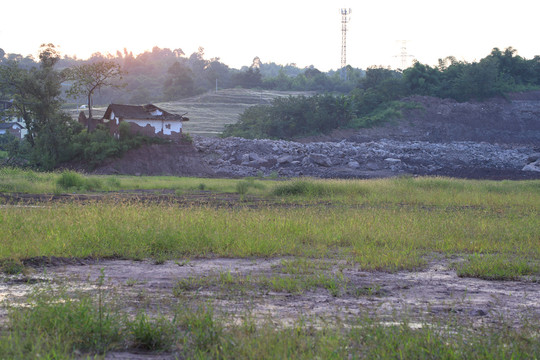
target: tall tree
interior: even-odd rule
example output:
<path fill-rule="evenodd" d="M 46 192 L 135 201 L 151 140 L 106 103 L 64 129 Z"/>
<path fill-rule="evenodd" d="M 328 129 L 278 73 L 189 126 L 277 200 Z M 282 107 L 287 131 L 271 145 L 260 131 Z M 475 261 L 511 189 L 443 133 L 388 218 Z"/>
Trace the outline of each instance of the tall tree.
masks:
<path fill-rule="evenodd" d="M 28 69 L 23 68 L 16 62 L 10 62 L 6 65 L 0 66 L 0 84 L 4 92 L 10 95 L 13 99 L 13 107 L 18 116 L 22 117 L 28 131 L 26 138 L 32 149 L 32 159 L 35 165 L 47 169 L 51 169 L 59 162 L 67 159 L 71 135 L 76 127 L 68 116 L 61 111 L 61 84 L 64 78 L 54 67 L 60 59 L 60 55 L 53 44 L 45 44 L 41 46 L 39 57 L 40 61 L 39 66 Z"/>
<path fill-rule="evenodd" d="M 77 66 L 66 71 L 66 78 L 74 82 L 67 93 L 74 98 L 84 94 L 87 98 L 89 114 L 89 118 L 92 118 L 93 95 L 96 90 L 99 90 L 103 87 L 112 87 L 119 88 L 123 86 L 123 85 L 117 82 L 122 79 L 124 72 L 119 64 L 113 61 L 102 60 L 95 62 Z"/>

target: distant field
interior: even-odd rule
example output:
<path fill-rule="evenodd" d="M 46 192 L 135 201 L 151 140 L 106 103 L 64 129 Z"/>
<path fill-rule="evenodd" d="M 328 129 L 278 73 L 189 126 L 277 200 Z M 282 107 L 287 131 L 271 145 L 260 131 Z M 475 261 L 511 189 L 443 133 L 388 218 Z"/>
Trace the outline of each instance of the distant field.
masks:
<path fill-rule="evenodd" d="M 176 101 L 155 103 L 158 106 L 173 113 L 182 114 L 187 113 L 187 117 L 191 120 L 184 124 L 184 131 L 192 134 L 206 136 L 218 136 L 224 129 L 225 125 L 229 124 L 236 123 L 240 114 L 246 109 L 251 106 L 262 104 L 270 104 L 274 98 L 303 95 L 309 96 L 315 94 L 311 92 L 278 91 L 264 90 L 240 89 L 223 89 L 216 92 L 210 92 L 197 96 Z M 97 107 L 92 110 L 94 110 L 94 117 L 102 117 L 107 107 Z M 68 110 L 73 117 L 77 117 L 77 112 L 73 110 Z"/>

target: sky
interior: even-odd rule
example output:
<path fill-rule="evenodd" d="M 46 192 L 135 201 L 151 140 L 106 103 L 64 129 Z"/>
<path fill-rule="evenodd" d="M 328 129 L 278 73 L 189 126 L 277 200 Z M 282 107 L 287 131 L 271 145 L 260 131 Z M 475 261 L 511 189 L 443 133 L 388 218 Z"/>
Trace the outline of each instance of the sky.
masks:
<path fill-rule="evenodd" d="M 236 0 L 154 0 L 150 1 L 126 0 L 18 0 L 3 3 L 0 25 L 0 46 L 5 52 L 36 56 L 40 45 L 45 42 L 58 45 L 62 54 L 85 59 L 95 52 L 116 54 L 117 50 L 127 49 L 136 55 L 155 46 L 173 49 L 181 48 L 188 56 L 202 46 L 205 50 L 205 58 L 219 57 L 221 61 L 233 68 L 251 65 L 253 58 L 257 55 L 263 63 L 274 62 L 282 65 L 293 63 L 300 67 L 313 65 L 323 71 L 340 68 L 341 60 L 341 19 L 340 8 L 352 8 L 347 35 L 347 63 L 354 67 L 365 68 L 371 65 L 400 67 L 401 40 L 406 40 L 407 58 L 435 66 L 439 58 L 452 55 L 458 59 L 471 62 L 486 57 L 495 46 L 504 49 L 510 46 L 518 50 L 518 54 L 528 59 L 540 54 L 538 19 L 540 7 L 538 0 L 347 0 L 276 0 L 258 1 Z"/>

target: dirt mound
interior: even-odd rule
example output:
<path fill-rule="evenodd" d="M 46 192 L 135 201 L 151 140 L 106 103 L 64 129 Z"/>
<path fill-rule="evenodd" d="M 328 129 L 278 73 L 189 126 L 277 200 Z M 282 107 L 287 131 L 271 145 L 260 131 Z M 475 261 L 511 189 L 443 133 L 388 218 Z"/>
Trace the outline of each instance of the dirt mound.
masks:
<path fill-rule="evenodd" d="M 523 93 L 508 94 L 508 99 L 497 98 L 482 102 L 468 102 L 460 103 L 450 99 L 442 99 L 425 96 L 415 96 L 407 97 L 404 101 L 418 104 L 418 109 L 403 110 L 403 118 L 388 122 L 382 126 L 368 129 L 352 130 L 337 130 L 326 136 L 306 138 L 301 142 L 314 141 L 340 141 L 344 139 L 356 142 L 365 142 L 383 139 L 406 141 L 447 142 L 456 141 L 464 141 L 483 142 L 503 144 L 521 144 L 536 145 L 540 144 L 540 91 Z"/>
<path fill-rule="evenodd" d="M 305 176 L 328 178 L 363 178 L 384 177 L 409 174 L 414 175 L 448 176 L 481 179 L 540 179 L 540 160 L 533 157 L 540 153 L 540 90 L 531 92 L 510 94 L 505 98 L 497 98 L 482 102 L 470 102 L 460 103 L 450 99 L 442 99 L 424 96 L 413 96 L 403 100 L 417 104 L 417 108 L 404 110 L 402 119 L 389 122 L 379 127 L 357 130 L 337 130 L 328 135 L 303 139 L 299 141 L 248 140 L 236 138 L 223 139 L 194 136 L 194 146 L 176 145 L 153 145 L 130 151 L 121 159 L 112 161 L 96 170 L 98 174 L 165 175 L 213 177 L 239 177 L 263 175 L 277 175 L 286 177 Z"/>
<path fill-rule="evenodd" d="M 95 169 L 92 173 L 99 174 L 116 174 L 139 175 L 165 175 L 186 176 L 209 177 L 214 176 L 214 171 L 203 161 L 201 156 L 192 145 L 167 144 L 163 145 L 153 144 L 130 150 L 121 159 L 114 159 Z"/>

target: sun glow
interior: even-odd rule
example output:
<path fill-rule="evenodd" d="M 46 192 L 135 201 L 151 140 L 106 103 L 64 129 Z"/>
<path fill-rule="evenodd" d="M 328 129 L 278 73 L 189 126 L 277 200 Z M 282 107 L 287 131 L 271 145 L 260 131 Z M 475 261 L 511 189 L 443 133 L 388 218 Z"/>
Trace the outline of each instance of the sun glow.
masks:
<path fill-rule="evenodd" d="M 12 2 L 6 4 L 9 14 L 25 14 L 23 24 L 18 16 L 5 17 L 0 24 L 0 45 L 7 53 L 35 54 L 41 43 L 53 43 L 59 45 L 63 54 L 85 58 L 96 52 L 115 54 L 125 48 L 135 54 L 150 50 L 155 46 L 172 49 L 181 48 L 187 56 L 203 46 L 206 58 L 220 57 L 222 61 L 233 67 L 248 66 L 256 55 L 264 62 L 295 63 L 300 66 L 314 65 L 321 70 L 337 69 L 340 63 L 341 29 L 339 8 L 343 6 L 354 8 L 347 39 L 347 60 L 352 66 L 364 68 L 371 65 L 395 66 L 400 47 L 396 40 L 408 39 L 408 52 L 421 62 L 436 65 L 437 59 L 451 55 L 469 61 L 482 58 L 494 47 L 505 48 L 512 45 L 524 57 L 531 58 L 540 52 L 535 37 L 537 32 L 534 11 L 523 11 L 532 7 L 529 0 L 515 0 L 510 7 L 506 2 L 457 0 L 450 5 L 424 0 L 412 0 L 408 2 L 393 0 L 364 2 L 360 8 L 353 3 L 339 4 L 323 0 L 275 1 L 254 6 L 253 2 L 245 0 L 195 2 L 156 0 L 149 4 L 121 0 L 115 1 L 96 0 L 89 5 L 66 0 Z"/>

